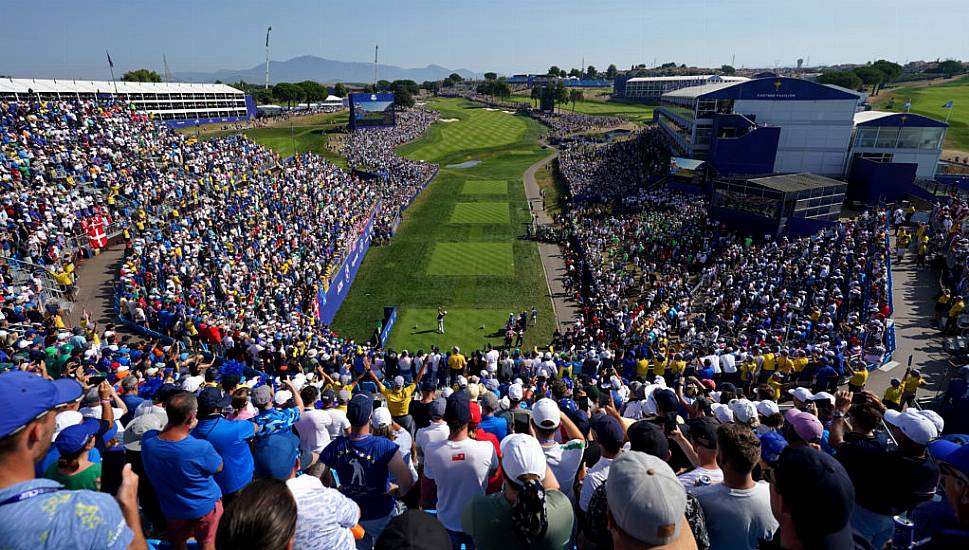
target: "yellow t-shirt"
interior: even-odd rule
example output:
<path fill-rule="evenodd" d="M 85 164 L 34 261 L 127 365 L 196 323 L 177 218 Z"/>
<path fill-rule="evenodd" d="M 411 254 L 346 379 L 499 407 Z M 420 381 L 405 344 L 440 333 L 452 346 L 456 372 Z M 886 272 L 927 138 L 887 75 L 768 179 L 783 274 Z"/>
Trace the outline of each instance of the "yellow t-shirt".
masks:
<path fill-rule="evenodd" d="M 862 367 L 856 370 L 849 380 L 850 385 L 862 387 L 866 384 L 869 374 L 868 369 Z"/>
<path fill-rule="evenodd" d="M 642 377 L 647 377 L 649 370 L 649 359 L 641 358 L 636 361 L 636 375 Z"/>
<path fill-rule="evenodd" d="M 740 372 L 741 380 L 748 382 L 752 379 L 753 373 L 756 369 L 756 363 L 752 362 L 744 362 L 740 368 Z"/>
<path fill-rule="evenodd" d="M 897 404 L 901 404 L 901 397 L 904 389 L 902 385 L 897 386 L 899 387 L 889 386 L 886 390 L 883 397 L 883 401 L 891 402 Z"/>
<path fill-rule="evenodd" d="M 766 372 L 771 372 L 775 370 L 775 355 L 772 353 L 764 353 L 763 356 L 763 360 L 762 369 Z"/>
<path fill-rule="evenodd" d="M 467 362 L 465 356 L 459 353 L 457 354 L 452 354 L 448 359 L 448 367 L 452 370 L 460 370 L 465 368 Z"/>
<path fill-rule="evenodd" d="M 671 374 L 675 375 L 681 375 L 685 372 L 687 364 L 686 360 L 676 360 L 671 362 Z"/>
<path fill-rule="evenodd" d="M 668 363 L 665 359 L 661 361 L 655 358 L 652 363 L 652 367 L 653 375 L 661 377 L 665 374 L 667 367 Z"/>
<path fill-rule="evenodd" d="M 781 393 L 782 382 L 772 377 L 768 380 L 768 384 L 774 392 L 774 399 L 775 401 L 780 399 Z"/>
<path fill-rule="evenodd" d="M 963 310 L 965 306 L 963 301 L 959 301 L 952 305 L 952 306 L 949 310 L 949 317 L 954 318 L 958 317 Z"/>
<path fill-rule="evenodd" d="M 401 416 L 405 416 L 409 414 L 409 407 L 416 388 L 415 383 L 400 389 L 396 389 L 385 387 L 380 393 L 385 396 L 387 403 L 387 407 L 393 417 Z"/>
<path fill-rule="evenodd" d="M 918 376 L 911 376 L 904 380 L 902 385 L 905 393 L 915 393 L 920 386 L 925 384 L 925 380 Z"/>
<path fill-rule="evenodd" d="M 793 361 L 793 368 L 794 372 L 799 373 L 808 365 L 809 361 L 807 357 L 799 357 Z"/>
<path fill-rule="evenodd" d="M 778 371 L 786 375 L 790 373 L 793 369 L 794 365 L 793 361 L 788 357 L 784 356 L 780 356 L 776 362 Z"/>

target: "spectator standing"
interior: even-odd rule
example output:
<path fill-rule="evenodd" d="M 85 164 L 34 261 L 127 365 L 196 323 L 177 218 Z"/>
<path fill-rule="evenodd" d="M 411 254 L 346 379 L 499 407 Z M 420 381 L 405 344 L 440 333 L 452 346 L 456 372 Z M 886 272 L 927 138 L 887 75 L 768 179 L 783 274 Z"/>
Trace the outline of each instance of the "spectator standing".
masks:
<path fill-rule="evenodd" d="M 239 491 L 253 479 L 253 460 L 249 442 L 260 428 L 253 423 L 243 420 L 226 420 L 222 414 L 231 404 L 231 395 L 222 393 L 221 389 L 216 387 L 203 388 L 198 397 L 198 423 L 191 432 L 192 437 L 210 442 L 223 461 L 223 468 L 214 476 L 222 494 L 223 506 L 227 506 Z"/>
<path fill-rule="evenodd" d="M 414 394 L 425 373 L 426 365 L 422 366 L 412 384 L 406 385 L 404 377 L 399 375 L 394 377 L 391 388 L 386 387 L 369 368 L 369 364 L 365 363 L 369 375 L 377 385 L 379 391 L 385 398 L 394 422 L 403 427 L 413 436 L 416 431 L 414 420 L 410 413 L 410 409 Z"/>
<path fill-rule="evenodd" d="M 447 424 L 443 419 L 446 409 L 446 400 L 442 397 L 438 397 L 429 404 L 428 410 L 430 419 L 430 425 L 417 431 L 415 438 L 416 457 L 421 486 L 421 503 L 423 508 L 430 509 L 436 507 L 436 488 L 433 480 L 433 476 L 429 474 L 427 465 L 424 457 L 426 452 L 437 444 L 446 440 L 450 433 Z"/>
<path fill-rule="evenodd" d="M 933 458 L 939 463 L 943 496 L 941 500 L 922 503 L 914 511 L 911 516 L 915 526 L 915 537 L 920 549 L 940 550 L 952 548 L 964 548 L 969 546 L 969 445 L 953 442 L 960 440 L 965 441 L 968 436 L 960 435 L 950 439 L 942 438 L 929 444 L 929 451 Z"/>
<path fill-rule="evenodd" d="M 190 432 L 197 422 L 198 403 L 194 394 L 182 392 L 170 397 L 166 404 L 168 423 L 162 431 L 148 431 L 142 438 L 142 459 L 146 472 L 156 491 L 160 506 L 168 525 L 167 538 L 176 549 L 184 549 L 186 540 L 194 536 L 204 550 L 215 549 L 216 530 L 223 512 L 220 489 L 213 476 L 223 470 L 223 460 L 210 442 L 191 437 Z"/>
<path fill-rule="evenodd" d="M 695 468 L 677 476 L 686 491 L 691 493 L 699 487 L 723 482 L 724 474 L 717 461 L 718 449 L 717 428 L 718 424 L 713 418 L 707 417 L 691 420 L 688 425 L 687 435 L 696 458 Z M 681 442 L 686 440 L 674 436 L 673 440 L 684 447 Z M 691 454 L 687 453 L 688 459 Z"/>
<path fill-rule="evenodd" d="M 318 454 L 331 442 L 331 428 L 334 418 L 325 410 L 317 409 L 315 405 L 319 396 L 319 390 L 314 386 L 308 384 L 300 390 L 300 396 L 304 405 L 304 409 L 295 425 L 300 441 L 301 448 Z"/>
<path fill-rule="evenodd" d="M 559 408 L 556 402 L 548 398 L 542 398 L 532 408 L 532 422 L 535 435 L 539 442 L 549 468 L 554 474 L 560 486 L 560 490 L 571 502 L 575 502 L 573 486 L 583 466 L 582 461 L 586 447 L 585 438 L 576 426 Z M 554 437 L 561 426 L 565 431 L 564 443 L 557 442 Z"/>
<path fill-rule="evenodd" d="M 393 515 L 395 496 L 405 494 L 410 487 L 410 474 L 395 443 L 385 438 L 371 435 L 370 424 L 373 411 L 373 400 L 366 392 L 352 396 L 348 405 L 347 416 L 351 426 L 351 435 L 338 437 L 325 448 L 320 456 L 320 462 L 336 470 L 340 481 L 340 491 L 357 503 L 361 510 L 360 524 L 364 529 L 365 535 L 355 543 L 359 550 L 370 550 Z M 389 479 L 391 471 L 398 481 L 399 486 L 390 486 Z"/>
<path fill-rule="evenodd" d="M 250 420 L 260 427 L 257 434 L 257 439 L 270 436 L 276 433 L 290 430 L 297 422 L 304 405 L 299 393 L 291 381 L 287 379 L 282 382 L 287 388 L 295 404 L 294 407 L 280 409 L 273 406 L 273 393 L 270 386 L 264 385 L 254 388 L 251 395 L 252 402 L 259 410 L 258 414 Z M 286 403 L 277 403 L 281 406 Z"/>
<path fill-rule="evenodd" d="M 693 493 L 701 504 L 707 524 L 712 549 L 757 549 L 763 541 L 771 541 L 778 525 L 771 512 L 770 501 L 770 489 L 766 481 L 755 482 L 752 473 L 761 456 L 760 441 L 749 427 L 734 423 L 720 425 L 717 431 L 717 461 L 723 472 L 723 483 L 697 488 Z"/>
<path fill-rule="evenodd" d="M 621 453 L 625 437 L 625 433 L 619 420 L 612 416 L 606 415 L 600 415 L 592 420 L 591 427 L 594 438 L 600 448 L 601 455 L 598 461 L 589 468 L 583 483 L 578 501 L 579 507 L 583 512 L 587 511 L 593 494 L 598 487 L 605 483 L 608 478 L 611 464 L 616 457 Z"/>
<path fill-rule="evenodd" d="M 648 548 L 697 549 L 696 544 L 686 518 L 687 498 L 682 486 L 668 464 L 660 458 L 639 451 L 630 451 L 623 454 L 614 461 L 606 487 L 608 498 L 608 524 L 614 548 L 618 550 L 639 550 Z"/>
<path fill-rule="evenodd" d="M 33 548 L 147 549 L 138 512 L 137 491 L 137 477 L 126 466 L 117 500 L 104 493 L 64 490 L 60 484 L 48 479 L 35 479 L 34 465 L 48 453 L 55 425 L 56 409 L 80 398 L 82 389 L 74 380 L 66 379 L 52 382 L 32 373 L 14 371 L 0 374 L 0 401 L 10 408 L 0 418 L 0 504 L 3 520 L 0 524 L 0 548 Z M 83 510 L 83 514 L 72 511 Z"/>
<path fill-rule="evenodd" d="M 464 544 L 468 550 L 474 550 L 473 541 L 470 535 L 464 532 L 461 523 L 461 515 L 465 505 L 474 497 L 485 494 L 488 478 L 492 476 L 499 466 L 496 452 L 491 443 L 472 439 L 468 436 L 468 425 L 471 420 L 470 397 L 466 390 L 460 390 L 447 398 L 444 418 L 449 430 L 448 439 L 425 450 L 425 474 L 436 482 L 437 490 L 437 504 L 438 518 L 450 534 L 453 548 L 457 550 Z"/>
<path fill-rule="evenodd" d="M 482 410 L 482 420 L 479 426 L 482 429 L 494 435 L 501 442 L 508 434 L 508 423 L 505 418 L 499 417 L 495 414 L 500 408 L 498 399 L 493 392 L 488 391 L 481 397 L 480 402 Z"/>
<path fill-rule="evenodd" d="M 462 512 L 461 523 L 463 530 L 473 538 L 476 548 L 483 550 L 511 550 L 532 548 L 550 550 L 561 550 L 571 538 L 573 523 L 573 510 L 568 498 L 556 488 L 556 480 L 546 461 L 545 453 L 534 438 L 525 434 L 514 434 L 501 441 L 501 463 L 505 478 L 504 491 L 492 495 L 474 497 Z"/>

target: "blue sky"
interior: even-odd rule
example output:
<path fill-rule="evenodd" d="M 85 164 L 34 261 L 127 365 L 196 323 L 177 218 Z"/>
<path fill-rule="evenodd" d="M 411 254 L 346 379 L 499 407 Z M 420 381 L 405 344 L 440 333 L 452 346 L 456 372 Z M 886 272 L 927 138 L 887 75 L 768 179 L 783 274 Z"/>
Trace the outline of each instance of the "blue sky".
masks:
<path fill-rule="evenodd" d="M 969 58 L 969 0 L 807 0 L 679 0 L 666 2 L 619 0 L 261 0 L 127 0 L 3 0 L 0 11 L 6 23 L 0 36 L 0 74 L 22 77 L 108 77 L 104 49 L 110 50 L 117 71 L 146 67 L 161 71 L 164 52 L 173 72 L 248 68 L 263 62 L 265 27 L 272 24 L 272 59 L 282 60 L 306 54 L 347 61 L 372 61 L 374 44 L 380 44 L 381 63 L 411 67 L 432 65 L 505 73 L 545 70 L 551 63 L 567 68 L 585 62 L 603 69 L 611 62 L 622 68 L 632 64 L 671 61 L 703 66 L 720 66 L 736 56 L 736 66 L 792 65 L 799 56 L 816 64 L 868 61 L 882 57 L 899 61 L 943 57 Z"/>

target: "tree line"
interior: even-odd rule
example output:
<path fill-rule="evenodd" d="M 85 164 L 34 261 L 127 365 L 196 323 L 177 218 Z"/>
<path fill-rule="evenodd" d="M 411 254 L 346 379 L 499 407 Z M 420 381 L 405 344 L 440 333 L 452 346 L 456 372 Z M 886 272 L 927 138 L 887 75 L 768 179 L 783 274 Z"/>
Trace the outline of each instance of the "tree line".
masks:
<path fill-rule="evenodd" d="M 832 71 L 824 72 L 817 80 L 822 83 L 831 84 L 858 91 L 871 90 L 872 95 L 876 95 L 884 85 L 897 79 L 902 74 L 902 67 L 898 64 L 884 59 L 880 60 L 845 71 Z M 936 67 L 926 70 L 927 73 L 942 74 L 948 78 L 966 71 L 966 66 L 959 60 L 947 60 L 938 63 Z"/>

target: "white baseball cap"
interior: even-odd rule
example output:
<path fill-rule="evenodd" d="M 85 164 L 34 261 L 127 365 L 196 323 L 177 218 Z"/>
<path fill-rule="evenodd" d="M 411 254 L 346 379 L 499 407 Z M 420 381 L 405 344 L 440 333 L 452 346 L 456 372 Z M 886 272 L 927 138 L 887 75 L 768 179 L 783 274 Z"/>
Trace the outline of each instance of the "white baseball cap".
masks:
<path fill-rule="evenodd" d="M 293 398 L 292 392 L 288 390 L 280 390 L 275 393 L 274 398 L 276 404 L 283 405 Z"/>
<path fill-rule="evenodd" d="M 521 400 L 523 397 L 523 387 L 519 382 L 508 387 L 508 395 L 509 399 L 516 400 Z"/>
<path fill-rule="evenodd" d="M 84 418 L 80 412 L 71 410 L 66 410 L 57 414 L 55 420 L 55 430 L 52 437 L 52 441 L 56 439 L 60 432 L 68 427 L 80 424 Z"/>
<path fill-rule="evenodd" d="M 734 414 L 728 405 L 717 403 L 712 403 L 711 408 L 715 417 L 720 423 L 728 423 L 734 421 Z"/>
<path fill-rule="evenodd" d="M 500 447 L 502 457 L 501 464 L 504 472 L 510 480 L 518 481 L 523 475 L 532 474 L 537 475 L 540 482 L 544 480 L 547 467 L 546 458 L 543 450 L 537 439 L 529 435 L 523 434 L 511 434 L 502 440 Z"/>
<path fill-rule="evenodd" d="M 944 421 L 942 417 L 935 411 L 930 409 L 923 409 L 916 411 L 927 418 L 935 425 L 939 434 L 941 435 L 943 431 L 944 427 Z"/>
<path fill-rule="evenodd" d="M 560 422 L 560 410 L 556 402 L 549 398 L 542 398 L 532 406 L 532 420 L 536 427 L 547 429 L 554 429 L 558 427 Z"/>
<path fill-rule="evenodd" d="M 813 396 L 812 392 L 808 389 L 804 387 L 797 387 L 789 390 L 788 389 L 788 393 L 798 400 L 803 402 L 811 400 Z"/>
<path fill-rule="evenodd" d="M 937 437 L 939 433 L 935 424 L 932 420 L 916 411 L 909 409 L 903 412 L 891 410 L 887 410 L 884 415 L 885 421 L 898 428 L 910 440 L 919 445 L 927 445 L 929 441 Z"/>
<path fill-rule="evenodd" d="M 686 508 L 686 492 L 669 465 L 659 458 L 642 452 L 629 451 L 623 453 L 611 464 L 606 486 L 609 510 L 617 526 L 629 536 L 649 546 L 663 546 L 674 542 L 680 537 Z"/>
<path fill-rule="evenodd" d="M 385 407 L 376 407 L 373 411 L 371 418 L 371 423 L 373 427 L 378 428 L 384 426 L 390 426 L 392 422 L 392 417 L 390 411 Z"/>
<path fill-rule="evenodd" d="M 757 409 L 753 402 L 746 399 L 734 399 L 729 402 L 728 406 L 734 417 L 739 422 L 745 424 L 750 423 L 753 419 L 757 419 Z"/>
<path fill-rule="evenodd" d="M 827 392 L 822 391 L 814 394 L 810 399 L 812 401 L 827 400 L 833 405 L 835 402 L 835 397 L 831 394 Z"/>
<path fill-rule="evenodd" d="M 758 413 L 763 416 L 769 416 L 780 413 L 779 408 L 777 403 L 773 401 L 769 400 L 762 401 L 756 402 L 756 408 Z"/>

